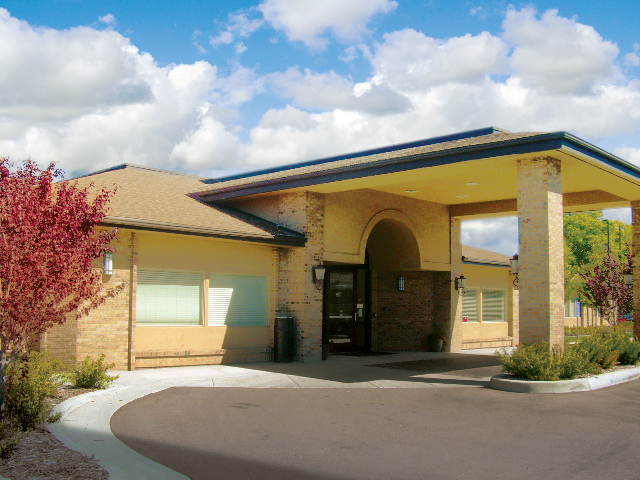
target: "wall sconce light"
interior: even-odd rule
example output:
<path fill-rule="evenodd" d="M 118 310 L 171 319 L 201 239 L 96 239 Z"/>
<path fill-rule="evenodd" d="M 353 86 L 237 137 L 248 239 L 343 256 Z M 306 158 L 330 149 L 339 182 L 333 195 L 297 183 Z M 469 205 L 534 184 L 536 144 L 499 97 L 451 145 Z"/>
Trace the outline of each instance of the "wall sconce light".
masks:
<path fill-rule="evenodd" d="M 312 271 L 313 279 L 315 283 L 319 283 L 324 281 L 326 268 L 322 265 L 318 265 L 318 266 L 313 267 Z"/>
<path fill-rule="evenodd" d="M 466 279 L 463 275 L 459 275 L 461 276 L 455 278 L 455 288 L 459 293 L 459 294 L 463 296 L 464 295 L 464 291 L 466 284 Z"/>
<path fill-rule="evenodd" d="M 624 273 L 623 278 L 624 276 L 624 284 L 628 286 L 631 286 L 633 283 L 633 271 L 631 271 L 627 273 Z"/>
<path fill-rule="evenodd" d="M 113 253 L 107 251 L 104 255 L 104 274 L 107 275 L 112 275 L 113 273 Z"/>
<path fill-rule="evenodd" d="M 406 283 L 406 278 L 403 276 L 401 276 L 397 278 L 397 287 L 398 291 L 405 291 Z"/>
<path fill-rule="evenodd" d="M 516 289 L 518 286 L 518 254 L 515 254 L 510 260 L 511 265 L 511 269 L 514 276 L 513 284 Z"/>

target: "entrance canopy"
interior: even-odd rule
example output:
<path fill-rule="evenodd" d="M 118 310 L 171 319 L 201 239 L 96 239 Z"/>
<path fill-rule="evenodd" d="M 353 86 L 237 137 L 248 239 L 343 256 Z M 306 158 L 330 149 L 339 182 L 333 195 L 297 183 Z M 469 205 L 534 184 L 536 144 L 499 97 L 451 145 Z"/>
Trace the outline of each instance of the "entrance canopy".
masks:
<path fill-rule="evenodd" d="M 629 163 L 566 132 L 538 133 L 534 132 L 514 133 L 491 127 L 457 134 L 312 161 L 240 175 L 202 181 L 205 186 L 197 195 L 202 201 L 215 205 L 225 204 L 259 214 L 271 208 L 270 215 L 283 219 L 282 212 L 291 212 L 292 201 L 301 202 L 294 225 L 302 227 L 307 238 L 305 266 L 317 260 L 358 264 L 363 262 L 365 252 L 353 248 L 367 241 L 361 232 L 370 232 L 377 215 L 407 214 L 406 227 L 415 233 L 421 258 L 419 270 L 450 272 L 452 286 L 462 273 L 462 257 L 460 239 L 460 220 L 465 219 L 517 215 L 519 219 L 519 317 L 521 341 L 540 341 L 562 345 L 564 338 L 564 266 L 563 217 L 566 212 L 630 206 L 640 208 L 640 169 Z M 452 351 L 460 349 L 461 294 L 452 287 L 450 323 L 448 342 Z M 636 283 L 636 313 L 640 316 L 640 269 Z M 396 253 L 387 241 L 380 249 Z M 258 201 L 270 206 L 257 208 Z M 277 196 L 290 198 L 279 203 Z M 640 234 L 634 233 L 634 242 Z"/>
<path fill-rule="evenodd" d="M 640 170 L 627 162 L 566 132 L 540 133 L 510 133 L 500 129 L 490 127 L 457 134 L 307 162 L 240 175 L 205 181 L 210 187 L 200 193 L 200 199 L 207 201 L 218 201 L 274 192 L 306 190 L 321 193 L 332 193 L 362 189 L 370 189 L 450 206 L 451 216 L 463 216 L 471 218 L 491 217 L 517 214 L 518 182 L 518 160 L 549 156 L 562 162 L 562 189 L 565 211 L 589 210 L 629 206 L 631 200 L 640 200 Z"/>

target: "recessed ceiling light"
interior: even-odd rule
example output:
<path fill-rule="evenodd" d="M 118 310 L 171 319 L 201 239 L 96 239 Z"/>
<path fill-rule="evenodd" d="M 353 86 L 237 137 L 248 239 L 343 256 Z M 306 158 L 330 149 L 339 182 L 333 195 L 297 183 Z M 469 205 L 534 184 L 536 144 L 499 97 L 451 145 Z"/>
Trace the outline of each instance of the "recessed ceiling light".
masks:
<path fill-rule="evenodd" d="M 477 186 L 480 184 L 476 182 L 469 182 L 464 185 L 469 186 Z"/>
<path fill-rule="evenodd" d="M 418 191 L 419 190 L 408 189 L 404 191 L 406 192 L 404 193 L 417 193 Z"/>
<path fill-rule="evenodd" d="M 463 195 L 457 195 L 457 198 L 469 198 L 469 195 L 461 194 Z"/>

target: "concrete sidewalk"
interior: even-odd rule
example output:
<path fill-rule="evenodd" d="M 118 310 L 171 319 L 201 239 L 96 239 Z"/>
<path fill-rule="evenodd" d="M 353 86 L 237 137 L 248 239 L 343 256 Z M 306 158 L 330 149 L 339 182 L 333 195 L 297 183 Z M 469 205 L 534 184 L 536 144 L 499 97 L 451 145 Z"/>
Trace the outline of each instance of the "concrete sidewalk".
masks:
<path fill-rule="evenodd" d="M 491 376 L 499 373 L 500 368 L 491 356 L 495 350 L 480 350 L 461 353 L 408 353 L 363 357 L 333 356 L 327 361 L 307 364 L 299 363 L 282 364 L 268 363 L 243 364 L 239 366 L 214 366 L 180 367 L 117 372 L 121 377 L 108 389 L 75 397 L 57 406 L 56 410 L 62 413 L 61 422 L 48 426 L 54 435 L 71 448 L 90 456 L 94 455 L 108 471 L 111 479 L 186 479 L 187 477 L 150 460 L 130 449 L 113 435 L 110 428 L 110 420 L 115 411 L 125 404 L 146 395 L 176 386 L 214 387 L 278 388 L 478 388 L 487 386 Z M 425 374 L 425 367 L 410 371 L 413 365 L 424 366 L 426 361 L 431 366 Z"/>

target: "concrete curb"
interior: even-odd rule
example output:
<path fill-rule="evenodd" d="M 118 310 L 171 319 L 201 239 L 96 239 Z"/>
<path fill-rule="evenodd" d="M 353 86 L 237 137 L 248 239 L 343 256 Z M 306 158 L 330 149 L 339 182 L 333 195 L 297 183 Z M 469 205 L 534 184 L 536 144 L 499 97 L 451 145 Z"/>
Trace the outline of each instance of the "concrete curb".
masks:
<path fill-rule="evenodd" d="M 490 379 L 489 387 L 498 390 L 519 393 L 528 393 L 539 394 L 579 392 L 595 390 L 630 381 L 635 379 L 640 378 L 640 366 L 605 373 L 595 376 L 570 380 L 552 381 L 531 381 L 513 378 L 510 374 L 502 374 L 495 376 Z"/>

